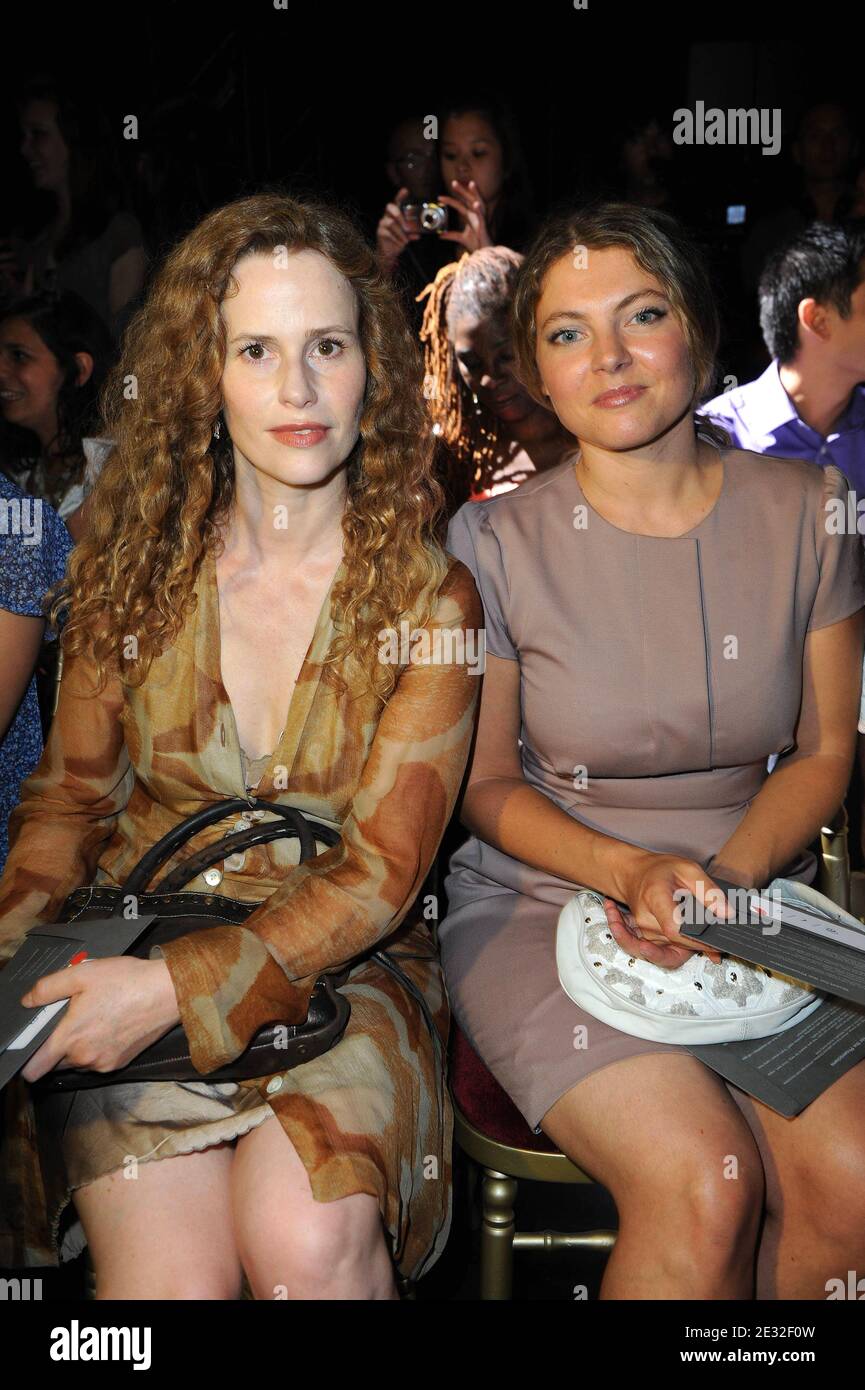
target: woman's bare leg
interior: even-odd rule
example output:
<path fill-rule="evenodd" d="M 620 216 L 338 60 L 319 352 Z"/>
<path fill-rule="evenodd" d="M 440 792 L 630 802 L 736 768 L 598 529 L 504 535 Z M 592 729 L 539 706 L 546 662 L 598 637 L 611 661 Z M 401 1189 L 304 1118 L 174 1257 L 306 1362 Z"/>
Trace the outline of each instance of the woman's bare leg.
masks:
<path fill-rule="evenodd" d="M 313 1196 L 306 1168 L 275 1116 L 238 1139 L 231 1175 L 232 1204 L 238 1251 L 255 1297 L 320 1300 L 363 1299 L 381 1300 L 398 1299 L 392 1261 L 386 1245 L 378 1199 L 370 1193 L 356 1193 L 331 1202 L 317 1202 Z"/>
<path fill-rule="evenodd" d="M 230 1172 L 234 1154 L 229 1142 L 201 1151 L 137 1164 L 137 1176 L 129 1179 L 119 1170 L 76 1190 L 72 1196 L 84 1229 L 95 1270 L 97 1299 L 148 1300 L 228 1300 L 240 1298 L 242 1271 L 231 1222 Z"/>
<path fill-rule="evenodd" d="M 600 1296 L 604 1299 L 751 1299 L 754 1295 L 755 1254 L 763 1207 L 764 1181 L 760 1157 L 754 1138 L 721 1079 L 692 1056 L 658 1052 L 621 1060 L 593 1073 L 563 1095 L 544 1115 L 541 1126 L 562 1151 L 609 1190 L 618 1208 L 619 1233 L 603 1277 Z"/>
<path fill-rule="evenodd" d="M 731 1094 L 746 1119 L 760 1149 L 766 1180 L 766 1221 L 759 1249 L 757 1268 L 757 1297 L 762 1300 L 787 1299 L 826 1299 L 828 1281 L 839 1277 L 846 1288 L 849 1269 L 865 1277 L 865 1062 L 859 1062 L 794 1119 L 786 1119 L 734 1087 Z"/>

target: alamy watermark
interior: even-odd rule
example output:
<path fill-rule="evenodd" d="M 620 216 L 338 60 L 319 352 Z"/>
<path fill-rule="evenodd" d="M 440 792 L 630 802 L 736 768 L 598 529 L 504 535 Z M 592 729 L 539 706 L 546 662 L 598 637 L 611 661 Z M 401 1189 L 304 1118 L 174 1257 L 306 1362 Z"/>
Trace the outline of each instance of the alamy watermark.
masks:
<path fill-rule="evenodd" d="M 21 498 L 0 498 L 0 535 L 16 535 L 21 536 L 25 545 L 38 545 L 42 540 L 42 499 L 26 496 Z"/>
<path fill-rule="evenodd" d="M 130 1361 L 135 1371 L 149 1369 L 152 1361 L 152 1329 L 148 1326 L 82 1326 L 78 1319 L 72 1319 L 69 1327 L 61 1325 L 52 1329 L 49 1356 L 54 1361 Z"/>
<path fill-rule="evenodd" d="M 385 627 L 378 632 L 379 648 L 378 659 L 381 664 L 410 665 L 465 665 L 473 675 L 483 675 L 485 666 L 485 629 L 439 627 L 431 631 L 427 628 L 412 629 L 408 621 L 403 618 L 398 629 Z"/>
<path fill-rule="evenodd" d="M 677 926 L 713 926 L 729 922 L 759 926 L 762 935 L 777 935 L 780 930 L 780 922 L 775 920 L 777 908 L 783 905 L 783 894 L 774 889 L 761 890 L 735 887 L 724 892 L 711 883 L 701 881 L 696 885 L 704 894 L 709 890 L 715 902 L 724 901 L 731 914 L 727 917 L 716 914 L 711 902 L 705 903 L 685 889 L 674 890 L 673 897 L 675 902 L 674 919 Z"/>
<path fill-rule="evenodd" d="M 857 534 L 865 537 L 865 499 L 859 499 L 855 491 L 848 490 L 845 497 L 830 498 L 823 504 L 826 513 L 825 528 L 827 534 Z"/>
<path fill-rule="evenodd" d="M 680 145 L 762 145 L 762 155 L 777 155 L 781 147 L 781 108 L 724 109 L 711 107 L 707 110 L 704 101 L 696 101 L 695 109 L 679 108 L 674 112 L 673 143 Z"/>
<path fill-rule="evenodd" d="M 37 1279 L 13 1277 L 14 1278 L 0 1278 L 0 1302 L 7 1301 L 38 1301 L 42 1299 L 42 1278 Z"/>

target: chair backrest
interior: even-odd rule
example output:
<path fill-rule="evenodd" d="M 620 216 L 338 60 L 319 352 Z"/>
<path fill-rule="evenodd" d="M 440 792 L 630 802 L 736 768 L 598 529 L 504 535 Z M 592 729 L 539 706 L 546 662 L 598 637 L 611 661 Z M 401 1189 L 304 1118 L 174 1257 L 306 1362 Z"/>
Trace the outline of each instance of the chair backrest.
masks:
<path fill-rule="evenodd" d="M 843 804 L 830 824 L 821 828 L 821 857 L 818 875 L 819 890 L 846 911 L 850 911 L 851 879 L 848 834 L 848 820 L 846 808 Z"/>

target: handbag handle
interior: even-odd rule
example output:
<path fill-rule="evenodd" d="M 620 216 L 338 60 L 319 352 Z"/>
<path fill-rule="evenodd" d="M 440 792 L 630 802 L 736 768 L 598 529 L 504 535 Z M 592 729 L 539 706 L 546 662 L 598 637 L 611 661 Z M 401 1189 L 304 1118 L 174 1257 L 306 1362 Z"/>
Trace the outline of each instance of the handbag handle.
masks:
<path fill-rule="evenodd" d="M 276 839 L 296 836 L 300 842 L 300 863 L 316 855 L 316 839 L 332 845 L 340 842 L 339 832 L 320 822 L 307 820 L 302 812 L 296 808 L 256 798 L 233 798 L 218 802 L 188 817 L 170 830 L 145 853 L 121 886 L 123 894 L 136 895 L 144 892 L 157 870 L 189 840 L 202 830 L 236 812 L 247 812 L 251 810 L 270 810 L 282 818 L 279 824 L 260 825 L 225 837 L 182 862 L 153 891 L 178 891 L 210 864 L 251 845 L 269 842 Z"/>
<path fill-rule="evenodd" d="M 228 856 L 259 844 L 267 843 L 279 839 L 296 837 L 301 840 L 299 863 L 315 855 L 315 841 L 320 840 L 332 847 L 340 842 L 340 833 L 331 827 L 315 822 L 306 822 L 307 828 L 314 828 L 312 855 L 304 853 L 306 837 L 301 835 L 294 826 L 285 820 L 251 827 L 245 831 L 232 833 L 213 843 L 184 860 L 153 888 L 153 893 L 177 892 L 212 864 Z"/>

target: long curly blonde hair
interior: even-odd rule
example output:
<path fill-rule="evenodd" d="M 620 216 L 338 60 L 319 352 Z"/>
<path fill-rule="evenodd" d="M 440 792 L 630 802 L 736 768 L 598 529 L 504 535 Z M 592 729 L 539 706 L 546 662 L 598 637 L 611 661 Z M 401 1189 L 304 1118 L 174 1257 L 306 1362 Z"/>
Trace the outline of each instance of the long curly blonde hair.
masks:
<path fill-rule="evenodd" d="M 193 588 L 205 552 L 217 543 L 234 498 L 234 451 L 224 429 L 218 442 L 211 435 L 220 411 L 226 340 L 220 304 L 233 287 L 232 268 L 245 254 L 311 249 L 321 253 L 350 281 L 359 302 L 359 331 L 368 373 L 358 439 L 347 463 L 348 501 L 342 518 L 344 577 L 334 587 L 330 605 L 336 633 L 327 658 L 330 676 L 347 685 L 340 669 L 347 661 L 384 700 L 394 688 L 396 670 L 379 660 L 378 633 L 407 621 L 418 627 L 428 620 L 449 563 L 437 537 L 444 497 L 432 471 L 433 444 L 422 396 L 422 361 L 403 309 L 362 234 L 343 212 L 317 201 L 268 190 L 212 211 L 169 253 L 125 334 L 121 358 L 106 384 L 103 399 L 104 428 L 116 444 L 90 496 L 87 532 L 73 551 L 66 576 L 48 595 L 48 618 L 55 629 L 64 610 L 63 653 L 91 652 L 101 690 L 108 670 L 119 674 L 128 686 L 142 683 L 153 659 L 173 643 L 196 600 Z"/>

